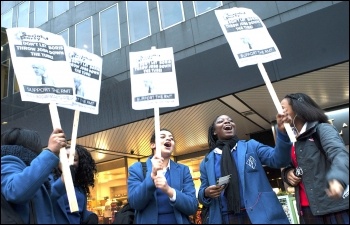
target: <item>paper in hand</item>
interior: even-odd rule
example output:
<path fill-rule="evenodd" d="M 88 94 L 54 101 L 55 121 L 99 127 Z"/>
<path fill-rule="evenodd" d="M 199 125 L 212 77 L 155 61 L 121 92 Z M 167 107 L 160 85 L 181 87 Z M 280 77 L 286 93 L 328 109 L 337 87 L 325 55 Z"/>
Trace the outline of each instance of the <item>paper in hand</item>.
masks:
<path fill-rule="evenodd" d="M 223 177 L 218 178 L 217 181 L 217 185 L 227 185 L 229 183 L 231 176 L 231 174 L 228 175 Z"/>

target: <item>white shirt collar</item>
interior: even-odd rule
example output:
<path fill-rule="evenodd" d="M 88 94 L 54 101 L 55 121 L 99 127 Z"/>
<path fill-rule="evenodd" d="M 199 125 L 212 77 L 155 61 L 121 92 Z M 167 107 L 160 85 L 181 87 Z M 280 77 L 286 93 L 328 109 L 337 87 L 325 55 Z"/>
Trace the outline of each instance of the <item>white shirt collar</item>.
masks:
<path fill-rule="evenodd" d="M 299 135 L 305 132 L 306 131 L 307 123 L 306 121 L 305 123 L 300 131 Z"/>
<path fill-rule="evenodd" d="M 222 154 L 222 150 L 218 148 L 216 148 L 212 151 L 214 151 L 214 153 L 218 154 Z M 235 151 L 237 147 L 237 142 L 236 145 L 231 149 L 231 153 L 234 149 Z"/>
<path fill-rule="evenodd" d="M 164 176 L 168 169 L 169 169 L 170 172 L 170 159 L 169 159 L 167 167 L 163 168 L 163 172 L 162 170 L 163 174 Z"/>

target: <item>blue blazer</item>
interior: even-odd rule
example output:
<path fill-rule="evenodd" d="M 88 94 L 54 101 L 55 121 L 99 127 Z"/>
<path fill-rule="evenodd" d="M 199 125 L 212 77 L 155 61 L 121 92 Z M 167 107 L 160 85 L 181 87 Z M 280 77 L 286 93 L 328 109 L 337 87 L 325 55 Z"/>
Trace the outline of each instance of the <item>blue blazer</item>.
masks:
<path fill-rule="evenodd" d="M 53 207 L 55 215 L 56 220 L 58 224 L 70 224 L 70 221 L 68 217 L 67 211 L 67 207 L 70 205 L 65 203 L 67 202 L 68 203 L 66 192 L 62 195 L 57 197 L 57 201 L 53 202 Z M 86 220 L 91 213 L 92 215 L 92 211 L 87 210 L 87 196 L 77 187 L 75 187 L 75 192 L 77 196 L 78 192 L 80 192 L 84 196 L 83 200 L 79 199 L 80 198 L 77 199 L 78 203 L 79 212 L 80 213 L 76 212 L 70 215 L 72 217 L 76 217 L 75 221 L 76 220 L 80 222 Z M 54 180 L 52 175 L 51 174 L 50 179 L 51 183 L 53 187 L 59 187 L 63 186 L 65 190 L 65 186 L 61 179 Z"/>
<path fill-rule="evenodd" d="M 30 166 L 26 166 L 21 159 L 14 156 L 5 156 L 1 157 L 1 190 L 6 200 L 10 202 L 13 207 L 18 213 L 26 224 L 29 224 L 29 202 L 32 198 L 34 204 L 37 222 L 39 224 L 55 224 L 56 222 L 51 201 L 56 201 L 56 197 L 65 193 L 65 188 L 51 187 L 51 195 L 48 191 L 43 183 L 48 180 L 49 176 L 52 171 L 58 164 L 59 158 L 49 151 L 42 151 L 36 158 L 32 160 Z"/>
<path fill-rule="evenodd" d="M 277 132 L 277 142 L 275 148 L 262 144 L 254 140 L 244 141 L 239 141 L 237 147 L 237 169 L 239 174 L 240 182 L 243 187 L 243 196 L 240 197 L 244 199 L 246 210 L 250 219 L 253 224 L 289 224 L 289 221 L 280 203 L 267 178 L 263 165 L 266 165 L 272 168 L 280 168 L 289 164 L 290 158 L 291 143 L 287 135 Z M 212 150 L 202 161 L 200 165 L 200 174 L 201 184 L 198 195 L 199 202 L 205 206 L 209 206 L 209 224 L 222 224 L 222 220 L 220 208 L 220 203 L 218 199 L 204 198 L 204 192 L 207 187 L 216 184 L 214 161 L 215 154 Z"/>
<path fill-rule="evenodd" d="M 157 224 L 158 220 L 158 208 L 162 206 L 157 206 L 156 192 L 156 188 L 150 174 L 152 170 L 152 166 L 151 157 L 146 161 L 147 169 L 146 178 L 143 177 L 142 164 L 138 162 L 129 167 L 128 188 L 128 202 L 132 208 L 136 209 L 136 217 L 135 222 L 138 224 Z M 173 206 L 177 224 L 189 224 L 190 222 L 188 218 L 189 215 L 194 215 L 198 207 L 198 202 L 196 198 L 196 192 L 193 180 L 189 170 L 188 166 L 176 163 L 170 159 L 170 165 L 171 187 L 175 189 L 176 193 L 176 202 L 171 202 L 169 198 L 169 204 Z"/>

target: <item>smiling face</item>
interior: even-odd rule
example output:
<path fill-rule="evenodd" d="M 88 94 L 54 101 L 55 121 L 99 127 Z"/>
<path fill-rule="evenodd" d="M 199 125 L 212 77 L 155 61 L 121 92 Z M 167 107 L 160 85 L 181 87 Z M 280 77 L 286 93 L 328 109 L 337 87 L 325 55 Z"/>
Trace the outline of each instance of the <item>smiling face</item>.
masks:
<path fill-rule="evenodd" d="M 212 133 L 216 136 L 218 140 L 226 140 L 230 139 L 235 135 L 236 127 L 235 123 L 233 121 L 229 116 L 225 115 L 221 115 L 216 119 L 214 127 L 214 133 Z"/>
<path fill-rule="evenodd" d="M 165 130 L 161 130 L 160 133 L 160 142 L 161 154 L 163 158 L 169 158 L 175 147 L 175 143 L 174 138 L 171 132 Z M 156 148 L 156 144 L 155 143 L 151 143 L 151 148 L 154 149 Z"/>
<path fill-rule="evenodd" d="M 292 107 L 289 102 L 287 98 L 285 98 L 281 101 L 281 105 L 284 113 L 286 113 L 293 119 L 295 116 L 295 114 L 292 108 Z"/>

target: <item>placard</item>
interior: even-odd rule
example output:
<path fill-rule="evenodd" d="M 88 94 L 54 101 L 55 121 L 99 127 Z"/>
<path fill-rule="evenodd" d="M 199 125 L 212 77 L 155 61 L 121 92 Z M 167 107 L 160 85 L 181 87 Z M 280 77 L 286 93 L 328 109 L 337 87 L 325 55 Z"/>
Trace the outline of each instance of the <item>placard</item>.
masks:
<path fill-rule="evenodd" d="M 173 107 L 179 105 L 179 100 L 176 76 L 173 49 L 171 48 L 165 48 L 161 49 L 154 49 L 137 52 L 130 52 L 130 74 L 132 97 L 132 108 L 136 110 L 148 109 L 158 107 Z"/>
<path fill-rule="evenodd" d="M 67 60 L 66 44 L 63 38 L 59 35 L 43 31 L 37 28 L 8 28 L 6 30 L 8 37 L 10 52 L 14 70 L 18 83 L 22 101 L 29 101 L 41 103 L 59 102 L 64 103 L 72 103 L 75 99 L 73 78 L 71 75 L 71 69 Z"/>

